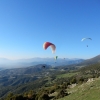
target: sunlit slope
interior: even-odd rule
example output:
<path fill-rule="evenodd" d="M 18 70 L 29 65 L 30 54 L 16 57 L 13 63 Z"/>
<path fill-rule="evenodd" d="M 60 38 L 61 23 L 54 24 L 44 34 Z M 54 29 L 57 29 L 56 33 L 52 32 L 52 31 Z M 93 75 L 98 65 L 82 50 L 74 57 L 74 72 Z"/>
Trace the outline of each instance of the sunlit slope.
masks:
<path fill-rule="evenodd" d="M 96 79 L 94 79 L 94 81 L 87 82 L 81 85 L 79 85 L 73 88 L 68 90 L 68 92 L 72 93 L 71 94 L 63 98 L 57 100 L 100 100 L 100 78 Z"/>

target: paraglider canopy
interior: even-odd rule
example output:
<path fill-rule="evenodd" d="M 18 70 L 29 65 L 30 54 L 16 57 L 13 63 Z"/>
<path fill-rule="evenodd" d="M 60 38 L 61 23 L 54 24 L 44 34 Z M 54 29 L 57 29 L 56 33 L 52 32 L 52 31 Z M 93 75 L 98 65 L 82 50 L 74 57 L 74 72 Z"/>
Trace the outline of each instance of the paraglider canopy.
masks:
<path fill-rule="evenodd" d="M 92 40 L 91 38 L 82 38 L 81 42 L 82 41 L 83 41 L 87 39 Z"/>
<path fill-rule="evenodd" d="M 45 50 L 50 46 L 53 54 L 54 52 L 55 54 L 56 47 L 53 43 L 49 42 L 45 42 L 43 45 L 43 47 Z"/>

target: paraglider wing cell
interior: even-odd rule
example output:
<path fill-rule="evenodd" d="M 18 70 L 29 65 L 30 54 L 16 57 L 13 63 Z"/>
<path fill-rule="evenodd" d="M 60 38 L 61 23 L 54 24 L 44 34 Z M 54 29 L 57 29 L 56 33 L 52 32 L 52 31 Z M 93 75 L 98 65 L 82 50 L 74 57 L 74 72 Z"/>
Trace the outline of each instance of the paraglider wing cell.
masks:
<path fill-rule="evenodd" d="M 56 48 L 54 44 L 50 45 L 51 48 L 52 49 L 52 53 L 54 53 Z"/>

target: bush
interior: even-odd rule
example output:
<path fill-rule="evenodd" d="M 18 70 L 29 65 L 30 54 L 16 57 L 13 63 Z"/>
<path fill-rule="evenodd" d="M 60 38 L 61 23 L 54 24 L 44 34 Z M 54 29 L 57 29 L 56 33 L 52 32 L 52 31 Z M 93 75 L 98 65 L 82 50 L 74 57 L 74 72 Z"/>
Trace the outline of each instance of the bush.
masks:
<path fill-rule="evenodd" d="M 71 81 L 72 84 L 76 83 L 76 81 L 77 83 L 76 78 L 72 78 Z"/>
<path fill-rule="evenodd" d="M 58 99 L 68 95 L 68 93 L 65 93 L 65 90 L 60 90 L 55 98 L 56 99 Z"/>
<path fill-rule="evenodd" d="M 41 96 L 37 99 L 40 100 L 49 100 L 49 98 L 48 94 L 42 93 L 44 94 L 40 95 Z"/>

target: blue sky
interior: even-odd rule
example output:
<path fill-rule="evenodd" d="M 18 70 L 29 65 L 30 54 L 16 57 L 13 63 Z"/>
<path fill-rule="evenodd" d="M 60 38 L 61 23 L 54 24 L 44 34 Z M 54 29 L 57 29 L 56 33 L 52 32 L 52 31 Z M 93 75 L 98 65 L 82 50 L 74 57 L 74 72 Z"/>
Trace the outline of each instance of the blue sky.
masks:
<path fill-rule="evenodd" d="M 74 58 L 83 58 L 87 59 L 95 56 L 100 54 L 100 44 L 99 46 L 100 40 L 100 1 L 98 0 L 0 0 L 0 57 L 12 59 L 28 58 L 39 57 L 53 57 L 57 54 L 59 57 Z M 56 53 L 52 54 L 50 47 L 46 50 L 43 49 L 43 43 L 47 41 L 51 42 L 56 45 Z M 82 37 L 83 39 L 85 37 L 91 37 L 92 41 L 87 40 L 82 42 L 81 41 Z M 88 43 L 89 47 L 85 47 Z"/>

